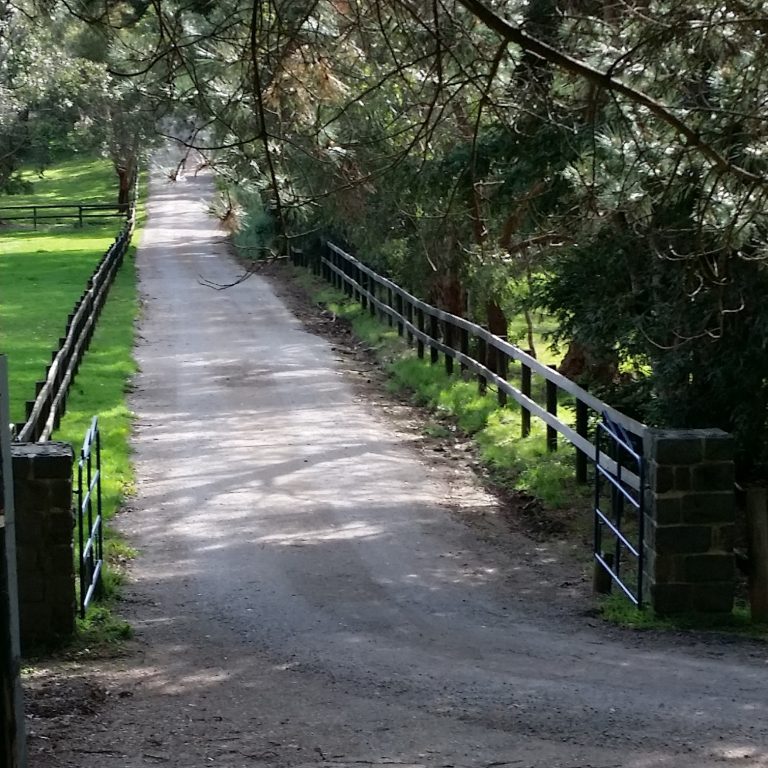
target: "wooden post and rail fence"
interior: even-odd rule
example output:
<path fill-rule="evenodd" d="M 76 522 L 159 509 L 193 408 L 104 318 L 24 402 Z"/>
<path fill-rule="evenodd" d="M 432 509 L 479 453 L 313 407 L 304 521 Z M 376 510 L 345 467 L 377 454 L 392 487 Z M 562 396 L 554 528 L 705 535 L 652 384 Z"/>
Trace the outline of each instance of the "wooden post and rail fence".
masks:
<path fill-rule="evenodd" d="M 10 222 L 32 222 L 33 229 L 37 230 L 39 224 L 48 223 L 64 223 L 75 220 L 81 228 L 87 222 L 100 222 L 112 218 L 124 218 L 130 214 L 130 204 L 113 204 L 91 203 L 81 203 L 45 204 L 35 204 L 0 206 L 0 224 Z"/>

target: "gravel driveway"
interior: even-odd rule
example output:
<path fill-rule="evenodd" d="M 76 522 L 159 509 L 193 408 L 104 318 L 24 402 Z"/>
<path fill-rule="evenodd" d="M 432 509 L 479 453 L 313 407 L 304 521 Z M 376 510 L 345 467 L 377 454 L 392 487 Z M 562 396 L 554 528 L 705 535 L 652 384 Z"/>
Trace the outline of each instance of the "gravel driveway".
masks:
<path fill-rule="evenodd" d="M 240 273 L 206 207 L 213 181 L 203 174 L 171 184 L 155 178 L 139 261 L 144 306 L 138 351 L 136 455 L 139 495 L 121 525 L 140 551 L 125 598 L 137 635 L 126 656 L 77 673 L 105 693 L 98 714 L 68 722 L 72 738 L 33 738 L 32 768 L 55 766 L 320 766 L 397 765 L 555 768 L 768 766 L 768 654 L 763 644 L 626 633 L 590 620 L 564 600 L 546 565 L 557 552 L 515 534 L 496 541 L 462 519 L 495 515 L 496 502 L 476 485 L 423 456 L 355 387 L 330 343 L 306 332 L 261 276 L 220 292 L 203 285 L 204 280 L 228 284 Z"/>

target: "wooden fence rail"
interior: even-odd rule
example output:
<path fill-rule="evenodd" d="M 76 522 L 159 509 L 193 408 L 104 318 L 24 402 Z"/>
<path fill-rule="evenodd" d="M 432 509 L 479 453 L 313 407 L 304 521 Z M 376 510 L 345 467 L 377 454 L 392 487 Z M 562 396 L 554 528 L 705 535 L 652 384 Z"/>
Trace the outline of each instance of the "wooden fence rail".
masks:
<path fill-rule="evenodd" d="M 52 353 L 52 360 L 44 380 L 37 383 L 35 400 L 27 401 L 26 421 L 12 427 L 15 440 L 22 442 L 46 442 L 57 427 L 65 410 L 67 394 L 94 331 L 96 322 L 106 299 L 108 291 L 127 251 L 135 225 L 135 203 L 131 203 L 128 218 L 114 241 L 102 258 L 88 282 L 87 286 L 68 318 L 65 334 L 59 341 L 58 349 Z"/>
<path fill-rule="evenodd" d="M 21 221 L 32 221 L 34 229 L 37 229 L 38 223 L 45 221 L 58 221 L 76 219 L 81 228 L 85 221 L 91 219 L 103 220 L 105 218 L 124 217 L 130 213 L 130 207 L 126 204 L 68 203 L 66 204 L 35 204 L 0 206 L 0 222 Z"/>
<path fill-rule="evenodd" d="M 308 267 L 356 300 L 374 317 L 377 313 L 412 344 L 415 340 L 418 357 L 423 358 L 427 348 L 434 365 L 443 354 L 446 372 L 453 373 L 456 361 L 464 372 L 469 371 L 476 375 L 480 391 L 484 392 L 489 384 L 495 385 L 500 405 L 507 405 L 509 397 L 517 402 L 521 410 L 521 436 L 530 434 L 532 415 L 546 424 L 546 443 L 549 450 L 556 450 L 558 433 L 574 446 L 576 455 L 576 480 L 586 483 L 588 462 L 598 460 L 610 473 L 618 470 L 615 460 L 602 452 L 596 458 L 596 448 L 590 437 L 590 417 L 606 415 L 632 435 L 642 438 L 648 427 L 613 408 L 552 368 L 543 364 L 523 350 L 476 324 L 421 301 L 388 279 L 383 277 L 331 242 L 327 242 L 324 254 L 309 255 L 301 251 L 291 250 L 291 260 L 296 264 Z M 557 417 L 559 393 L 567 393 L 575 402 L 575 427 Z M 538 376 L 543 382 L 546 402 L 542 405 L 533 398 L 533 376 Z M 620 474 L 627 485 L 639 490 L 640 478 L 623 467 Z M 510 361 L 520 364 L 519 386 L 510 383 Z"/>

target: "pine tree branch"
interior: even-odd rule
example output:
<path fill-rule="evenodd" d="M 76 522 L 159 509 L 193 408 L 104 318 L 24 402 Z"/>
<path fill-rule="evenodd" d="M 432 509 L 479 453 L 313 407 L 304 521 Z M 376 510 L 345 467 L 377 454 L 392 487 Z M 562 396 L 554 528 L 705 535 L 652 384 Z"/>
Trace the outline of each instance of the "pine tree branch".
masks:
<path fill-rule="evenodd" d="M 489 28 L 506 40 L 570 73 L 574 74 L 614 93 L 621 94 L 634 103 L 645 107 L 656 117 L 671 127 L 684 138 L 686 146 L 696 149 L 716 167 L 749 183 L 764 186 L 768 185 L 768 179 L 731 162 L 701 137 L 699 133 L 675 115 L 666 107 L 646 93 L 623 82 L 615 77 L 569 55 L 530 35 L 501 17 L 479 0 L 457 0 L 461 5 Z"/>

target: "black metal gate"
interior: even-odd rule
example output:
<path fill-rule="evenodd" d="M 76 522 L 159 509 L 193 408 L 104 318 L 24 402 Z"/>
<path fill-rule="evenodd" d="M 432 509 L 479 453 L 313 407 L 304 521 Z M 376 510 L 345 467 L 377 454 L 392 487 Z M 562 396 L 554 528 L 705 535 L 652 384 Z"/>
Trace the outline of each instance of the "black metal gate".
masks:
<path fill-rule="evenodd" d="M 631 434 L 604 414 L 597 426 L 595 454 L 594 553 L 597 568 L 610 577 L 608 584 L 614 582 L 635 605 L 642 608 L 644 583 L 644 463 L 641 438 Z"/>
<path fill-rule="evenodd" d="M 86 609 L 100 588 L 103 562 L 103 540 L 100 438 L 98 417 L 94 416 L 85 437 L 78 462 L 78 483 L 77 488 L 78 510 L 79 568 L 79 600 L 81 617 L 85 616 Z"/>

